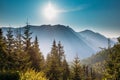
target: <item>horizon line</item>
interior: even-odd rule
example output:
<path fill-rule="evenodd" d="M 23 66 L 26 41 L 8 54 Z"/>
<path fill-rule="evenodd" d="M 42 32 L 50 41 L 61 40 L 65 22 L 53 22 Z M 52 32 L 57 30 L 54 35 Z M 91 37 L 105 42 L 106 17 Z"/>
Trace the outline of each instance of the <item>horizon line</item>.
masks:
<path fill-rule="evenodd" d="M 89 30 L 95 33 L 98 33 L 102 35 L 107 38 L 116 38 L 120 37 L 120 36 L 107 36 L 107 33 L 106 35 L 103 31 L 103 33 L 99 31 L 97 31 L 93 29 L 84 29 L 77 31 L 79 30 L 76 30 L 72 27 L 68 25 L 60 24 L 40 24 L 42 25 L 34 24 L 28 24 L 30 26 L 34 26 L 38 27 L 43 26 L 53 26 L 60 25 L 71 28 L 72 29 L 76 32 L 81 32 L 87 30 Z M 3 26 L 5 27 L 1 26 L 0 27 L 1 28 L 10 28 L 8 27 L 15 28 L 22 28 L 26 26 L 27 24 L 26 24 L 22 26 L 17 27 L 19 26 L 14 27 L 16 26 Z"/>

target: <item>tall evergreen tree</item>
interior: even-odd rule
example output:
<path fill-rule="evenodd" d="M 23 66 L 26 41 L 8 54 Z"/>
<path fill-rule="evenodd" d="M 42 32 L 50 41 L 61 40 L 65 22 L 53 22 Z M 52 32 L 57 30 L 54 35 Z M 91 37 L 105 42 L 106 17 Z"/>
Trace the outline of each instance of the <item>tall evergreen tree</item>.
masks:
<path fill-rule="evenodd" d="M 56 41 L 54 39 L 51 52 L 51 55 L 57 58 L 59 57 L 58 50 L 58 48 L 56 44 Z M 58 60 L 57 59 L 57 61 L 58 61 Z"/>
<path fill-rule="evenodd" d="M 15 49 L 17 50 L 20 49 L 18 50 L 23 50 L 23 43 L 22 39 L 21 28 L 17 28 L 15 32 L 15 44 L 14 42 L 15 46 Z"/>
<path fill-rule="evenodd" d="M 9 28 L 6 35 L 6 40 L 7 50 L 9 54 L 13 53 L 14 51 L 14 41 L 13 32 L 10 27 Z"/>
<path fill-rule="evenodd" d="M 31 67 L 32 65 L 32 56 L 34 52 L 34 48 L 33 50 L 31 39 L 32 39 L 31 34 L 32 36 L 32 32 L 30 32 L 30 24 L 29 26 L 27 21 L 26 25 L 27 24 L 24 28 L 24 33 L 22 37 L 23 39 L 23 45 L 24 43 L 23 47 L 24 45 L 24 50 L 27 54 L 28 56 L 29 54 L 29 59 L 31 63 Z"/>
<path fill-rule="evenodd" d="M 37 70 L 42 70 L 44 66 L 44 58 L 41 52 L 40 51 L 37 37 L 36 35 L 35 40 L 33 46 L 33 51 L 32 49 L 33 53 L 31 53 L 32 63 L 33 68 L 35 68 Z"/>
<path fill-rule="evenodd" d="M 58 47 L 58 57 L 59 65 L 61 66 L 63 64 L 61 64 L 64 57 L 64 53 L 63 46 L 62 46 L 60 41 L 59 40 Z"/>
<path fill-rule="evenodd" d="M 106 67 L 106 71 L 107 71 L 106 75 L 109 79 L 118 80 L 120 79 L 120 38 L 118 38 L 118 44 L 114 45 L 114 47 L 109 49 L 109 57 L 107 61 L 105 62 L 107 62 Z"/>
<path fill-rule="evenodd" d="M 63 64 L 62 68 L 63 68 L 62 74 L 63 72 L 62 77 L 63 77 L 62 80 L 68 80 L 70 75 L 69 65 L 68 64 L 65 57 L 64 58 L 62 66 Z"/>
<path fill-rule="evenodd" d="M 78 55 L 74 60 L 72 67 L 73 73 L 73 78 L 71 79 L 76 80 L 81 80 L 81 75 L 80 77 L 81 72 L 81 68 L 80 61 L 78 57 Z"/>
<path fill-rule="evenodd" d="M 14 69 L 18 70 L 22 70 L 30 67 L 31 63 L 29 59 L 29 55 L 27 54 L 28 53 L 23 50 L 23 45 L 21 32 L 21 28 L 18 28 L 16 32 L 15 40 L 15 44 L 14 42 L 15 46 L 14 59 L 13 57 L 14 61 Z"/>
<path fill-rule="evenodd" d="M 47 76 L 49 79 L 50 80 L 60 80 L 60 74 L 61 76 L 60 72 L 59 63 L 58 64 L 59 60 L 58 57 L 59 57 L 58 53 L 58 49 L 56 43 L 56 42 L 54 39 L 52 48 L 51 52 L 48 57 L 47 61 L 49 64 L 46 72 Z M 48 61 L 49 58 L 50 61 Z"/>
<path fill-rule="evenodd" d="M 6 35 L 6 43 L 8 56 L 8 69 L 13 69 L 14 67 L 14 57 L 15 59 L 14 53 L 15 45 L 14 44 L 15 42 L 12 29 L 9 27 L 9 28 Z"/>
<path fill-rule="evenodd" d="M 58 46 L 58 63 L 60 71 L 61 75 L 60 73 L 61 78 L 64 78 L 65 80 L 65 75 L 66 77 L 67 78 L 69 77 L 67 76 L 65 74 L 65 73 L 70 73 L 68 72 L 69 70 L 68 65 L 66 59 L 65 60 L 64 50 L 62 45 L 60 41 L 59 42 L 57 48 Z M 66 74 L 68 75 L 70 74 Z"/>
<path fill-rule="evenodd" d="M 8 62 L 7 63 L 8 55 L 6 50 L 6 46 L 5 43 L 3 39 L 3 33 L 1 27 L 0 29 L 0 69 L 1 71 L 4 67 L 6 70 L 7 66 L 7 64 Z"/>
<path fill-rule="evenodd" d="M 25 48 L 25 51 L 29 50 L 30 46 L 31 48 L 32 41 L 31 43 L 32 36 L 31 38 L 32 32 L 30 32 L 30 26 L 29 26 L 27 21 L 27 24 L 25 28 L 23 29 L 25 29 L 24 34 L 22 37 L 23 37 L 23 42 L 25 45 L 24 44 Z"/>

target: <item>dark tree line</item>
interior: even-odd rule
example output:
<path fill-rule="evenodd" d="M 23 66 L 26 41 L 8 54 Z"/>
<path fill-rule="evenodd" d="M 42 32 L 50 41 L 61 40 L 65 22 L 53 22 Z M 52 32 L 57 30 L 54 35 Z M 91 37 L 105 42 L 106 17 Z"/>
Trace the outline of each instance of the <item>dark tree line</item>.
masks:
<path fill-rule="evenodd" d="M 24 29 L 24 34 L 21 34 L 21 30 L 20 28 L 18 29 L 17 30 L 14 36 L 13 33 L 13 32 L 10 27 L 7 31 L 7 32 L 6 36 L 3 36 L 3 33 L 1 28 L 0 31 L 0 70 L 4 70 L 2 69 L 9 70 L 24 70 L 28 68 L 32 68 L 38 71 L 40 71 L 42 68 L 42 66 L 39 66 L 43 63 L 44 59 L 43 55 L 42 54 L 39 49 L 38 40 L 36 35 L 34 42 L 31 42 L 32 36 L 31 38 L 32 33 L 30 32 L 30 28 L 28 24 Z"/>

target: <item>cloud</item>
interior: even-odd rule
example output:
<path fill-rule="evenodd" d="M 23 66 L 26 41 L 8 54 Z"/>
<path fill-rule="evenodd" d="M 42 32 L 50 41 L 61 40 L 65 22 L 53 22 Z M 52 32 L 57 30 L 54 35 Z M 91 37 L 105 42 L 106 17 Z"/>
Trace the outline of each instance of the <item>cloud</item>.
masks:
<path fill-rule="evenodd" d="M 71 9 L 66 10 L 68 9 L 64 10 L 66 9 L 62 10 L 58 10 L 59 13 L 63 13 L 72 12 L 79 11 L 84 9 L 84 8 L 80 6 L 72 9 Z"/>

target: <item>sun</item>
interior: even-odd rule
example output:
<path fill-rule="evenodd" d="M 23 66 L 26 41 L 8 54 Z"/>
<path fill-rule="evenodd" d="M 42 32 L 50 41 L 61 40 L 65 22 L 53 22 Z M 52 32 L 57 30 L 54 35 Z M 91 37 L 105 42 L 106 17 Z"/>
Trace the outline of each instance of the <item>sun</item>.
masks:
<path fill-rule="evenodd" d="M 54 6 L 50 3 L 44 8 L 44 9 L 43 13 L 46 19 L 50 20 L 54 20 L 57 15 L 57 11 Z"/>

